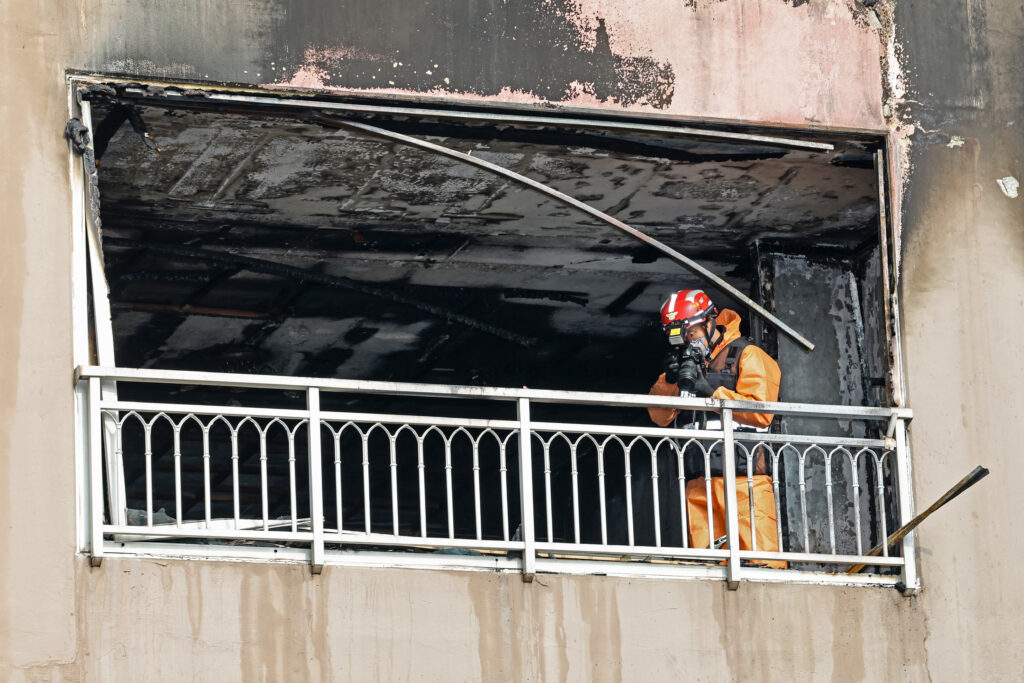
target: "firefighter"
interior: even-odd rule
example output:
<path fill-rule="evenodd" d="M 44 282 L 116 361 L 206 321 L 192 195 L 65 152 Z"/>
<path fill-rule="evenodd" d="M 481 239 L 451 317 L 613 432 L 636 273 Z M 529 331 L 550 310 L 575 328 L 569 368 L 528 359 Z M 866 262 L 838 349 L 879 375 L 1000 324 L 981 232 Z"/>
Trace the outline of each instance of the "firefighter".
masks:
<path fill-rule="evenodd" d="M 653 395 L 680 396 L 680 384 L 696 396 L 723 399 L 773 402 L 778 400 L 781 372 L 776 361 L 740 333 L 741 317 L 734 311 L 725 308 L 720 313 L 703 290 L 691 289 L 673 293 L 661 308 L 661 323 L 673 349 L 664 362 L 664 371 L 649 392 Z M 763 447 L 755 447 L 751 441 L 737 442 L 737 503 L 741 549 L 752 549 L 749 499 L 753 493 L 756 545 L 757 550 L 775 551 L 779 550 L 775 504 L 770 473 L 770 462 Z M 715 541 L 710 538 L 708 495 L 712 498 L 710 507 L 715 537 L 725 534 L 725 491 L 720 447 L 713 449 L 710 458 L 710 487 L 706 479 L 704 453 L 691 444 L 684 453 L 687 511 L 691 548 L 711 548 Z M 737 413 L 733 415 L 737 431 L 766 431 L 774 416 L 768 413 Z M 680 426 L 693 429 L 721 429 L 721 422 L 705 413 L 695 413 L 690 421 Z M 679 410 L 650 407 L 650 419 L 661 427 L 676 421 Z M 739 442 L 754 450 L 752 478 L 748 481 L 746 453 L 739 447 Z M 785 568 L 785 562 L 762 562 L 766 566 Z"/>

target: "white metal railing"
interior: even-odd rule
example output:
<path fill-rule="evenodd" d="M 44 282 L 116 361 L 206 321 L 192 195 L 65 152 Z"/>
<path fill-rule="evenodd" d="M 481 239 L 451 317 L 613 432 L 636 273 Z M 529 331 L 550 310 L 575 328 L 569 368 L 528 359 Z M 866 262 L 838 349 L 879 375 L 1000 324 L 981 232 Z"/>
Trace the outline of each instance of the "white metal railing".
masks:
<path fill-rule="evenodd" d="M 537 570 L 721 576 L 733 587 L 745 579 L 917 585 L 911 534 L 898 551 L 868 558 L 866 551 L 913 516 L 906 431 L 910 410 L 478 387 L 87 367 L 79 369 L 87 433 L 89 550 L 96 565 L 105 553 L 153 549 L 153 541 L 216 543 L 188 549 L 188 555 L 217 556 L 259 541 L 302 550 L 317 573 L 325 563 L 355 561 L 390 548 L 385 564 L 416 564 L 425 552 L 468 553 L 469 557 L 444 557 L 447 564 L 491 562 L 488 566 L 521 570 L 528 580 Z M 99 388 L 104 381 L 278 391 L 305 395 L 301 406 L 265 407 L 105 399 Z M 700 430 L 537 420 L 532 413 L 548 405 L 631 408 L 667 407 L 718 411 L 721 428 Z M 417 401 L 426 407 L 438 399 L 467 398 L 515 406 L 506 417 L 446 417 L 321 409 L 321 396 L 329 392 Z M 724 529 L 716 528 L 711 476 L 703 474 L 709 531 L 706 547 L 692 547 L 688 534 L 687 463 L 694 455 L 707 466 L 714 453 L 722 455 L 725 506 Z M 876 425 L 881 438 L 760 433 L 736 429 L 735 413 L 766 412 L 822 421 L 822 425 Z M 752 473 L 755 457 L 767 463 L 776 511 L 777 552 L 756 547 L 753 474 L 736 476 L 737 453 Z M 861 562 L 880 569 L 865 575 L 842 575 L 843 567 Z M 116 491 L 130 468 L 140 484 L 127 491 Z M 749 500 L 748 529 L 742 529 L 737 501 Z M 757 567 L 766 561 L 789 563 L 786 570 Z"/>

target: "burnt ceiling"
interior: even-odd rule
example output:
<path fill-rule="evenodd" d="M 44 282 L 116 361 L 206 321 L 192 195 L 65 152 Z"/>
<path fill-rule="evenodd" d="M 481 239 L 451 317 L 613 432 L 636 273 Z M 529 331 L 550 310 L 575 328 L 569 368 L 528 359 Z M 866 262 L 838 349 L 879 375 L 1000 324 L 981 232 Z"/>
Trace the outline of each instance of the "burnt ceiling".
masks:
<path fill-rule="evenodd" d="M 616 230 L 539 193 L 449 158 L 359 133 L 328 128 L 294 115 L 192 110 L 176 106 L 129 106 L 107 102 L 94 104 L 106 267 L 111 290 L 119 365 L 458 383 L 645 391 L 663 350 L 654 314 L 666 294 L 682 287 L 703 285 L 690 273 Z M 430 140 L 502 165 L 605 211 L 698 260 L 744 291 L 752 290 L 754 250 L 813 253 L 830 258 L 851 258 L 874 240 L 877 229 L 876 192 L 870 152 L 859 143 L 838 141 L 834 151 L 824 153 L 701 140 L 504 124 L 456 124 L 407 118 L 374 121 L 375 125 Z M 724 306 L 732 302 L 712 290 Z"/>

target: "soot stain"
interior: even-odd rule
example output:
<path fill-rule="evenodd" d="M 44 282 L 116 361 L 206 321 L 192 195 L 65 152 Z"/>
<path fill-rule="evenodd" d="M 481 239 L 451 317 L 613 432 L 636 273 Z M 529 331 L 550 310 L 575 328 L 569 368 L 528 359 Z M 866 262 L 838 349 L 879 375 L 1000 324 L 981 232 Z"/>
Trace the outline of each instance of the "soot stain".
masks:
<path fill-rule="evenodd" d="M 496 95 L 505 91 L 530 94 L 550 101 L 563 101 L 581 94 L 626 106 L 645 104 L 662 110 L 671 104 L 676 78 L 671 64 L 650 57 L 616 53 L 612 49 L 604 19 L 598 19 L 596 28 L 589 32 L 577 22 L 580 10 L 573 0 L 508 3 L 492 0 L 482 2 L 435 0 L 413 3 L 378 0 L 327 5 L 323 3 L 292 3 L 277 45 L 269 50 L 265 72 L 282 74 L 281 83 L 319 87 L 383 88 Z"/>

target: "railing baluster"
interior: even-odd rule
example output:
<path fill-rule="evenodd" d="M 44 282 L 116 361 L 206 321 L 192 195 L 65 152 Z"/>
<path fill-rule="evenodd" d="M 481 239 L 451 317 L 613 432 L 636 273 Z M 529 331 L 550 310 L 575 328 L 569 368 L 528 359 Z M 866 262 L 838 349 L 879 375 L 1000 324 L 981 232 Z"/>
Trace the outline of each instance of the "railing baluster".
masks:
<path fill-rule="evenodd" d="M 826 489 L 826 498 L 828 509 L 828 516 L 830 549 L 832 555 L 837 554 L 833 502 L 833 484 L 831 472 L 831 454 L 826 454 L 825 459 Z"/>
<path fill-rule="evenodd" d="M 859 452 L 856 457 L 851 455 L 849 458 L 852 472 L 853 499 L 856 542 L 856 548 L 858 556 L 863 554 L 861 521 L 859 500 L 860 494 L 860 485 L 859 472 L 857 464 L 859 459 Z"/>
<path fill-rule="evenodd" d="M 323 496 L 320 402 L 319 388 L 309 387 L 307 391 L 307 428 L 309 483 L 309 503 L 311 526 L 313 537 L 311 544 L 311 572 L 315 574 L 321 573 L 325 562 Z"/>
<path fill-rule="evenodd" d="M 553 541 L 553 520 L 552 503 L 551 480 L 550 449 L 551 438 L 543 444 L 544 479 L 545 489 L 546 534 L 549 543 Z"/>
<path fill-rule="evenodd" d="M 297 497 L 296 474 L 296 459 L 294 438 L 298 425 L 292 430 L 286 430 L 288 441 L 288 457 L 289 479 L 291 530 L 293 532 L 297 532 Z"/>
<path fill-rule="evenodd" d="M 392 531 L 395 536 L 399 536 L 398 497 L 397 453 L 397 436 L 389 434 L 390 443 L 389 448 L 390 461 L 389 461 L 391 485 Z"/>
<path fill-rule="evenodd" d="M 755 456 L 761 446 L 758 444 L 751 447 L 747 447 L 743 449 L 746 454 L 747 474 L 747 487 L 748 499 L 749 525 L 751 550 L 757 550 L 756 516 L 755 512 L 754 495 L 754 462 Z"/>
<path fill-rule="evenodd" d="M 508 541 L 509 537 L 508 502 L 507 463 L 507 455 L 506 448 L 508 436 L 506 440 L 500 441 L 499 452 L 500 481 L 501 491 L 502 519 L 503 540 Z"/>
<path fill-rule="evenodd" d="M 521 531 L 524 545 L 522 563 L 522 574 L 524 582 L 533 582 L 536 570 L 536 562 L 532 462 L 532 433 L 529 400 L 520 397 L 517 401 L 517 409 L 519 425 L 519 453 L 521 498 Z"/>
<path fill-rule="evenodd" d="M 103 528 L 104 497 L 102 448 L 103 444 L 100 381 L 97 376 L 88 379 L 88 444 L 90 497 L 89 495 L 90 535 L 90 564 L 94 567 L 101 566 L 104 551 Z M 147 481 L 147 491 L 151 490 L 149 486 Z"/>
<path fill-rule="evenodd" d="M 574 542 L 580 544 L 580 525 L 579 502 L 578 468 L 577 451 L 577 444 L 573 442 L 570 446 L 571 474 L 573 506 Z"/>
<path fill-rule="evenodd" d="M 368 444 L 369 434 L 361 434 L 362 460 L 363 492 L 364 512 L 364 529 L 367 534 L 371 533 L 371 514 L 370 491 L 369 452 Z"/>
<path fill-rule="evenodd" d="M 419 503 L 420 530 L 422 539 L 427 537 L 426 502 L 425 479 L 425 465 L 423 445 L 425 438 L 417 434 L 417 461 L 418 481 Z"/>
<path fill-rule="evenodd" d="M 726 535 L 729 552 L 727 568 L 727 585 L 730 590 L 734 590 L 738 588 L 741 577 L 739 524 L 738 523 L 738 497 L 736 483 L 736 471 L 735 450 L 732 413 L 731 409 L 723 408 L 721 412 L 721 420 L 723 432 L 723 466 L 726 525 Z"/>
<path fill-rule="evenodd" d="M 204 519 L 205 527 L 208 529 L 211 521 L 211 486 L 210 459 L 209 426 L 204 424 L 202 428 L 203 452 L 204 499 Z"/>
<path fill-rule="evenodd" d="M 706 448 L 702 447 L 702 452 L 704 457 L 705 471 L 704 475 L 706 495 L 706 506 L 708 525 L 708 548 L 714 548 L 716 540 L 713 507 L 713 497 L 710 456 L 715 444 L 711 444 Z"/>
<path fill-rule="evenodd" d="M 452 462 L 451 441 L 454 437 L 454 434 L 444 439 L 445 455 L 445 476 L 448 535 L 449 539 L 454 539 L 453 479 L 452 470 Z"/>
<path fill-rule="evenodd" d="M 803 548 L 804 552 L 811 552 L 809 540 L 809 525 L 806 498 L 805 461 L 807 449 L 805 449 L 799 453 L 799 488 L 801 511 L 803 534 Z"/>
<path fill-rule="evenodd" d="M 180 462 L 181 458 L 180 433 L 180 426 L 172 423 L 173 439 L 173 460 L 174 482 L 175 510 L 176 526 L 181 527 L 183 519 L 182 508 L 181 473 L 181 467 Z"/>
<path fill-rule="evenodd" d="M 473 451 L 473 484 L 474 498 L 475 526 L 476 536 L 477 540 L 482 540 L 481 502 L 480 477 L 479 444 L 482 435 L 475 440 L 471 440 Z"/>
<path fill-rule="evenodd" d="M 631 449 L 623 444 L 624 466 L 625 491 L 627 511 L 627 530 L 628 546 L 635 546 L 634 529 L 634 520 L 632 495 L 631 454 Z"/>
<path fill-rule="evenodd" d="M 887 558 L 889 553 L 887 540 L 888 536 L 885 503 L 884 479 L 883 474 L 884 453 L 880 456 L 872 452 L 876 463 L 876 471 L 878 511 L 879 520 L 881 531 L 879 538 L 882 545 L 882 555 Z"/>
<path fill-rule="evenodd" d="M 232 477 L 232 494 L 233 508 L 234 528 L 237 530 L 240 524 L 239 459 L 238 438 L 237 427 L 231 427 L 231 455 Z"/>
<path fill-rule="evenodd" d="M 785 444 L 777 450 L 773 450 L 771 454 L 772 458 L 772 484 L 776 515 L 777 537 L 780 551 L 785 551 L 785 540 L 782 531 L 782 514 L 781 499 L 779 485 L 779 463 L 782 453 L 785 453 Z"/>
<path fill-rule="evenodd" d="M 597 446 L 598 479 L 599 487 L 600 529 L 601 527 L 601 541 L 602 545 L 608 545 L 607 530 L 607 519 L 606 496 L 604 461 L 604 443 Z"/>
<path fill-rule="evenodd" d="M 262 515 L 263 531 L 269 531 L 269 500 L 268 489 L 267 434 L 269 426 L 259 429 L 260 437 L 260 461 L 261 483 L 261 497 Z"/>
<path fill-rule="evenodd" d="M 653 518 L 655 537 L 655 547 L 661 547 L 661 531 L 659 493 L 658 487 L 659 483 L 658 466 L 657 447 L 651 449 L 651 463 L 652 471 L 651 478 L 653 513 Z"/>
<path fill-rule="evenodd" d="M 342 491 L 341 466 L 340 431 L 335 434 L 332 430 L 334 454 L 334 480 L 335 492 L 336 514 L 336 528 L 339 533 L 343 531 L 343 508 Z"/>
<path fill-rule="evenodd" d="M 685 449 L 689 445 L 688 443 L 681 447 L 676 443 L 673 442 L 673 447 L 676 453 L 677 459 L 677 479 L 680 509 L 681 533 L 681 546 L 684 548 L 690 547 L 689 539 L 688 514 L 686 496 L 686 486 L 684 458 Z"/>

